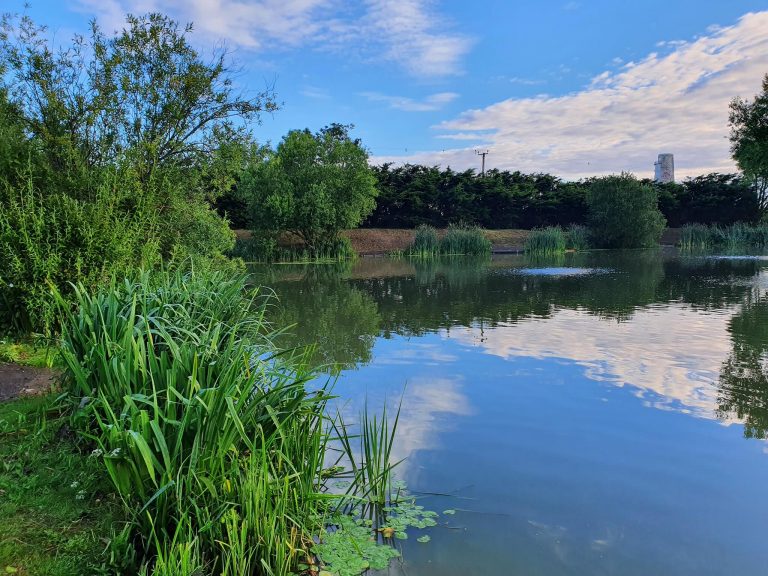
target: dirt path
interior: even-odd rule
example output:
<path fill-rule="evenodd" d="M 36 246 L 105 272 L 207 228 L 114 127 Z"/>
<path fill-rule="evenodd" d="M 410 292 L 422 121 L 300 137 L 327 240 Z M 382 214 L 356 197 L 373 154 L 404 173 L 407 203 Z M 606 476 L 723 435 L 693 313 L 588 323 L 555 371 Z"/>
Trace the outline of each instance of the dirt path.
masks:
<path fill-rule="evenodd" d="M 11 363 L 0 364 L 0 402 L 14 399 L 20 396 L 45 393 L 50 391 L 53 384 L 56 373 L 53 369 L 23 366 Z"/>

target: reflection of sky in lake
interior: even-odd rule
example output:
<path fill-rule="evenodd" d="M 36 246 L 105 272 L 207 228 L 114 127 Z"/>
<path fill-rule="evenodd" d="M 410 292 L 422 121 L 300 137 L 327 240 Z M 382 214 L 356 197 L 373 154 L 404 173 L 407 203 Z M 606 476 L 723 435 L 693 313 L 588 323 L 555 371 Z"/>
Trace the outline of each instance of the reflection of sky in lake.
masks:
<path fill-rule="evenodd" d="M 768 498 L 761 483 L 768 473 L 768 461 L 760 442 L 745 443 L 737 426 L 727 427 L 677 411 L 648 409 L 652 406 L 674 406 L 673 401 L 648 387 L 638 402 L 638 387 L 622 385 L 585 365 L 580 358 L 489 354 L 476 342 L 454 331 L 408 339 L 400 337 L 376 341 L 373 363 L 363 369 L 343 374 L 337 391 L 345 397 L 361 397 L 364 390 L 373 407 L 386 396 L 394 404 L 406 382 L 395 458 L 408 457 L 397 472 L 415 492 L 441 492 L 450 496 L 426 496 L 421 503 L 435 510 L 458 509 L 456 516 L 443 516 L 428 547 L 409 541 L 404 546 L 404 566 L 391 568 L 391 573 L 416 575 L 513 574 L 722 574 L 725 565 L 738 573 L 759 570 L 768 560 L 762 537 Z M 709 401 L 693 403 L 702 414 L 711 409 Z M 609 331 L 619 324 L 591 318 Z M 682 399 L 696 397 L 680 387 Z M 545 329 L 547 320 L 530 324 Z"/>
<path fill-rule="evenodd" d="M 421 503 L 434 510 L 457 509 L 456 516 L 443 516 L 428 545 L 404 542 L 404 563 L 390 572 L 413 576 L 447 576 L 472 574 L 559 575 L 713 575 L 767 572 L 768 552 L 763 535 L 768 514 L 768 458 L 765 441 L 744 438 L 743 419 L 730 408 L 726 427 L 718 410 L 724 391 L 721 375 L 728 362 L 752 361 L 751 368 L 764 371 L 768 336 L 768 274 L 761 261 L 692 259 L 601 253 L 583 256 L 577 267 L 616 270 L 607 274 L 522 276 L 504 261 L 462 269 L 457 263 L 416 266 L 385 262 L 386 274 L 378 278 L 375 263 L 365 262 L 365 273 L 354 267 L 349 281 L 309 281 L 281 287 L 289 310 L 311 330 L 301 335 L 326 347 L 324 358 L 344 364 L 335 392 L 348 402 L 344 412 L 353 415 L 366 399 L 373 408 L 385 401 L 394 409 L 403 395 L 394 459 L 406 458 L 397 471 L 413 491 L 427 493 Z M 734 378 L 730 403 L 751 413 L 759 432 L 768 399 L 768 391 L 747 379 Z"/>
<path fill-rule="evenodd" d="M 450 337 L 477 346 L 485 352 L 504 358 L 518 357 L 549 358 L 572 361 L 584 367 L 584 372 L 590 379 L 608 381 L 620 386 L 629 385 L 635 388 L 637 394 L 653 406 L 688 412 L 698 416 L 714 418 L 716 407 L 716 387 L 721 366 L 731 350 L 731 341 L 727 326 L 733 311 L 703 313 L 686 306 L 649 307 L 636 311 L 631 321 L 619 323 L 601 319 L 577 310 L 557 310 L 551 318 L 531 320 L 484 330 L 478 327 L 451 330 Z"/>

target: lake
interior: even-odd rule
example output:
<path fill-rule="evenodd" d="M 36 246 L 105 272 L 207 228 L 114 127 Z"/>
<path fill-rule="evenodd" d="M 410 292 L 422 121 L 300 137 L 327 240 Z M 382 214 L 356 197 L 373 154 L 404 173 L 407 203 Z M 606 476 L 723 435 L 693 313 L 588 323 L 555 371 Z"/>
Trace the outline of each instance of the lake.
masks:
<path fill-rule="evenodd" d="M 378 258 L 331 266 L 280 266 L 256 268 L 257 279 L 273 288 L 281 300 L 270 313 L 279 324 L 297 324 L 282 342 L 290 346 L 316 343 L 315 360 L 339 372 L 335 392 L 348 402 L 342 409 L 353 415 L 366 399 L 371 406 L 402 403 L 396 457 L 405 459 L 396 472 L 427 508 L 442 513 L 429 543 L 416 543 L 417 530 L 402 544 L 403 557 L 388 573 L 415 576 L 485 574 L 544 575 L 711 575 L 768 573 L 768 488 L 768 257 L 682 257 L 674 251 L 595 252 L 538 261 L 519 256 L 420 262 Z"/>

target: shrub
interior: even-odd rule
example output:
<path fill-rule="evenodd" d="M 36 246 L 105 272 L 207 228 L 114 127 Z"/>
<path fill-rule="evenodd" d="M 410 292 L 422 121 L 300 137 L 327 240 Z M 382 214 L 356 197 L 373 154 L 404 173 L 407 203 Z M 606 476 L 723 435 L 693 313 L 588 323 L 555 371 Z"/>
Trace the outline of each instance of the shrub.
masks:
<path fill-rule="evenodd" d="M 0 192 L 0 260 L 3 264 L 0 280 L 0 331 L 23 334 L 35 331 L 50 333 L 56 325 L 55 308 L 50 286 L 55 286 L 64 296 L 70 292 L 70 282 L 79 282 L 90 289 L 138 265 L 153 265 L 158 257 L 158 242 L 146 220 L 131 217 L 121 211 L 119 198 L 100 191 L 92 202 L 81 201 L 59 193 L 42 194 L 29 185 Z"/>
<path fill-rule="evenodd" d="M 604 248 L 647 248 L 657 245 L 665 225 L 665 219 L 659 210 L 656 190 L 652 185 L 639 182 L 630 174 L 617 175 L 594 179 L 588 191 L 587 198 L 591 236 L 596 246 Z"/>
<path fill-rule="evenodd" d="M 560 226 L 540 228 L 531 231 L 526 240 L 525 245 L 525 252 L 530 254 L 549 255 L 564 253 L 566 249 L 566 235 Z"/>

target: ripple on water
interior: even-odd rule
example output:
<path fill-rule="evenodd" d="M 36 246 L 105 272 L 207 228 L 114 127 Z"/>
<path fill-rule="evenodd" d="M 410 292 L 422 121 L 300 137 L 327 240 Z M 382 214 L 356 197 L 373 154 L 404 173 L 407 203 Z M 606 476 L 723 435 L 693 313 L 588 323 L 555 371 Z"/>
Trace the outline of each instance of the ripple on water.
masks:
<path fill-rule="evenodd" d="M 704 259 L 727 260 L 753 260 L 768 261 L 768 255 L 712 255 L 710 256 L 705 256 Z"/>
<path fill-rule="evenodd" d="M 577 276 L 609 273 L 613 271 L 605 268 L 588 268 L 566 267 L 542 267 L 540 268 L 523 268 L 515 269 L 514 273 L 518 274 L 536 276 Z"/>

